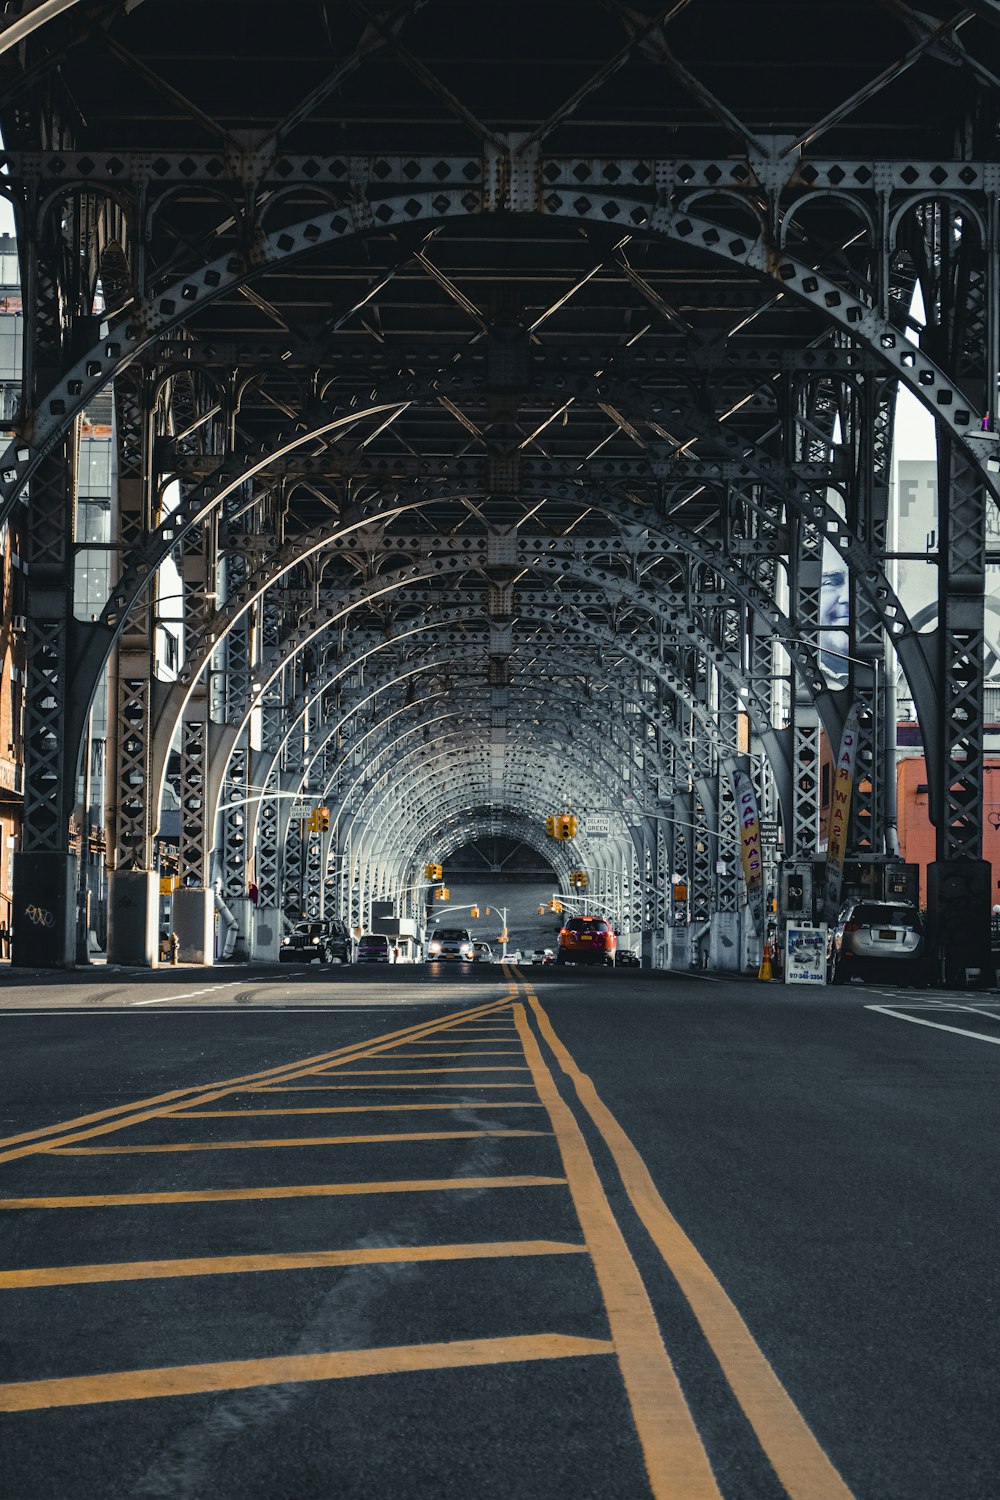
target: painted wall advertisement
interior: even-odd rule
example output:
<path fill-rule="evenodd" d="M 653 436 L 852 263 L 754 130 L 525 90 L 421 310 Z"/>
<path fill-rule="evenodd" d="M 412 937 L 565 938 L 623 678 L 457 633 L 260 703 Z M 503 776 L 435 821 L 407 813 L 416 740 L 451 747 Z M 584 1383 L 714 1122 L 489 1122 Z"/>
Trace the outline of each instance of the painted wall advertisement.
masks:
<path fill-rule="evenodd" d="M 826 985 L 827 925 L 787 922 L 785 932 L 785 958 L 784 971 L 786 984 Z"/>

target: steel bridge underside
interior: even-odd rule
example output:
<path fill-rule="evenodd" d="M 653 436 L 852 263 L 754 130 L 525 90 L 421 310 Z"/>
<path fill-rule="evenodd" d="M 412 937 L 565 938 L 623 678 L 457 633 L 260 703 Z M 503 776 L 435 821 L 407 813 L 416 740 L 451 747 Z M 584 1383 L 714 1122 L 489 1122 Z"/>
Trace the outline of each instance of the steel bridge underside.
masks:
<path fill-rule="evenodd" d="M 563 886 L 585 869 L 591 895 L 660 962 L 685 963 L 706 932 L 754 932 L 743 883 L 734 772 L 749 779 L 763 821 L 780 823 L 785 866 L 812 870 L 827 831 L 820 814 L 822 746 L 857 738 L 846 855 L 878 866 L 895 860 L 895 683 L 903 683 L 920 722 L 937 856 L 931 890 L 943 978 L 959 974 L 988 939 L 988 868 L 983 861 L 985 610 L 1000 474 L 996 416 L 999 361 L 1000 7 L 992 0 L 817 0 L 804 27 L 798 3 L 481 0 L 295 0 L 280 11 L 257 4 L 21 3 L 0 26 L 1 191 L 11 198 L 19 237 L 24 318 L 24 400 L 0 469 L 0 519 L 25 526 L 28 572 L 24 833 L 15 881 L 14 962 L 66 965 L 76 954 L 92 706 L 109 692 L 107 821 L 112 959 L 154 961 L 159 833 L 168 792 L 180 802 L 175 908 L 190 958 L 209 960 L 216 888 L 262 955 L 291 907 L 367 925 L 374 900 L 417 912 L 421 870 L 479 837 L 516 837 L 549 858 Z M 918 629 L 894 589 L 898 556 L 925 543 L 890 531 L 894 420 L 900 389 L 933 416 L 937 439 L 936 611 Z M 107 533 L 96 541 L 80 526 L 80 431 L 110 423 L 117 471 Z M 822 612 L 831 555 L 848 579 L 835 639 Z M 545 840 L 544 818 L 569 807 L 579 821 L 572 845 Z M 84 606 L 78 579 L 99 557 L 109 588 Z M 164 619 L 181 643 L 175 670 L 157 665 Z M 775 845 L 764 840 L 765 886 L 777 890 Z M 56 933 L 28 919 L 44 892 Z M 301 812 L 328 807 L 328 828 L 309 831 Z"/>

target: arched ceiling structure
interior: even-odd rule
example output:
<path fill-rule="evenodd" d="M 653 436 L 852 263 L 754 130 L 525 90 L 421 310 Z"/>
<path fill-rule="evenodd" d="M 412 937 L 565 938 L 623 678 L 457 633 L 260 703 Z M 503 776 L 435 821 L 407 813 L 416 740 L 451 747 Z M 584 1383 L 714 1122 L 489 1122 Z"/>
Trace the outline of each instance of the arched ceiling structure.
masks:
<path fill-rule="evenodd" d="M 328 802 L 335 826 L 315 869 L 355 863 L 338 842 L 353 827 L 396 881 L 489 824 L 519 837 L 567 803 L 608 831 L 575 852 L 600 864 L 603 837 L 641 860 L 682 799 L 718 836 L 733 758 L 756 750 L 758 791 L 785 824 L 786 850 L 806 858 L 817 845 L 818 726 L 834 741 L 858 701 L 867 788 L 855 807 L 852 841 L 874 855 L 891 848 L 877 732 L 885 642 L 907 677 L 923 723 L 941 857 L 974 859 L 981 802 L 984 520 L 999 493 L 992 416 L 1000 348 L 997 288 L 1000 8 L 993 1 L 717 0 L 288 0 L 288 4 L 24 0 L 0 24 L 2 163 L 23 246 L 26 317 L 25 403 L 0 469 L 0 519 L 31 494 L 36 670 L 29 696 L 28 843 L 41 852 L 62 846 L 87 715 L 107 661 L 115 663 L 116 867 L 148 867 L 158 814 L 134 783 L 180 776 L 183 869 L 205 885 L 213 846 L 233 836 L 225 811 L 250 798 L 254 841 L 296 837 L 283 798 Z M 901 382 L 935 415 L 943 472 L 938 625 L 916 631 L 892 588 L 887 519 L 895 394 Z M 115 584 L 101 609 L 69 620 L 54 596 L 72 589 L 74 423 L 111 395 L 118 453 Z M 168 557 L 185 580 L 183 657 L 175 683 L 156 681 L 151 603 Z M 820 598 L 826 544 L 852 579 L 843 672 L 823 672 Z M 224 850 L 234 880 L 247 848 Z"/>

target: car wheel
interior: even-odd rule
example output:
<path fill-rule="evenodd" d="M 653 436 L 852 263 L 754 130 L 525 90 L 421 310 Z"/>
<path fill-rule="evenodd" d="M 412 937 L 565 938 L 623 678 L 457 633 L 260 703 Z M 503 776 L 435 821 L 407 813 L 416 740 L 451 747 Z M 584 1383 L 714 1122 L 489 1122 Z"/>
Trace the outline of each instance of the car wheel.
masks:
<path fill-rule="evenodd" d="M 559 966 L 564 966 L 567 961 L 565 954 L 560 953 L 556 955 L 555 963 Z"/>
<path fill-rule="evenodd" d="M 847 983 L 847 978 L 842 966 L 834 959 L 831 970 L 830 981 L 831 985 L 843 985 Z"/>

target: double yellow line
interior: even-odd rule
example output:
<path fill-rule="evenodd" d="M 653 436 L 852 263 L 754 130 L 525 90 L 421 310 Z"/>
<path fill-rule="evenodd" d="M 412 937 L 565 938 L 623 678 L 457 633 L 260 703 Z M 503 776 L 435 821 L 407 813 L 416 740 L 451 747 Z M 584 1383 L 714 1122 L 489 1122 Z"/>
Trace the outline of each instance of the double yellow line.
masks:
<path fill-rule="evenodd" d="M 515 971 L 540 1034 L 608 1148 L 628 1198 L 685 1297 L 731 1389 L 790 1500 L 853 1500 L 852 1494 L 817 1441 L 721 1284 L 664 1203 L 638 1151 L 556 1034 L 529 981 Z M 720 1495 L 661 1338 L 647 1294 L 613 1214 L 576 1119 L 560 1095 L 529 1024 L 523 1004 L 514 1009 L 524 1048 L 540 1095 L 552 1119 L 567 1176 L 608 1311 L 612 1334 L 645 1457 L 653 1494 L 660 1500 L 697 1500 Z"/>

